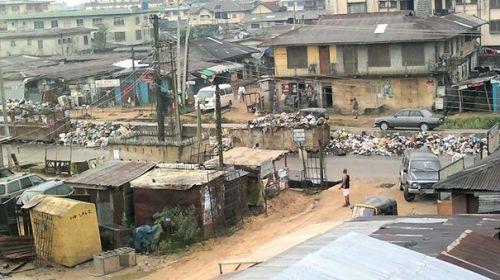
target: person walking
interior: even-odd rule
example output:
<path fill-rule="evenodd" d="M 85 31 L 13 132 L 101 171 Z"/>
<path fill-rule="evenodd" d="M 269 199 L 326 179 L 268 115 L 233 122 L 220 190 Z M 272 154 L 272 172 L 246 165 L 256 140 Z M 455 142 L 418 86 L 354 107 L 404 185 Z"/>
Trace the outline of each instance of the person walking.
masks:
<path fill-rule="evenodd" d="M 352 101 L 353 114 L 355 117 L 355 119 L 358 119 L 359 113 L 359 106 L 358 102 L 356 98 L 353 98 Z"/>
<path fill-rule="evenodd" d="M 244 101 L 243 98 L 244 98 L 243 95 L 244 95 L 246 91 L 244 86 L 242 85 L 240 85 L 238 89 L 238 99 L 240 103 Z"/>
<path fill-rule="evenodd" d="M 341 182 L 341 186 L 340 186 L 339 190 L 342 189 L 342 191 L 345 201 L 345 205 L 344 203 L 343 207 L 349 207 L 350 205 L 349 195 L 350 193 L 350 177 L 347 172 L 347 169 L 343 169 L 343 174 Z"/>

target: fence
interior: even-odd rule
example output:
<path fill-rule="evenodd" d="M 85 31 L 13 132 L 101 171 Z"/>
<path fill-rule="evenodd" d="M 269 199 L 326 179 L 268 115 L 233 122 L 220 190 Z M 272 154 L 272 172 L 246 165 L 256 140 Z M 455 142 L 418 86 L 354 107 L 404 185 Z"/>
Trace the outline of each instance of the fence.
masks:
<path fill-rule="evenodd" d="M 496 151 L 498 148 L 500 144 L 499 126 L 498 123 L 488 129 L 487 134 L 487 145 L 488 155 L 489 155 Z"/>

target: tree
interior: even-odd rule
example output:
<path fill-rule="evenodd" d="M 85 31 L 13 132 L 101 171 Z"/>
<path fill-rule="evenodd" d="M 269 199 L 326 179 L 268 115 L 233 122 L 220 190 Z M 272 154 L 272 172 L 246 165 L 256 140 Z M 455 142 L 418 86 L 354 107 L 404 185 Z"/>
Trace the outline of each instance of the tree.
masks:
<path fill-rule="evenodd" d="M 108 28 L 106 25 L 102 24 L 100 25 L 99 25 L 98 29 L 94 34 L 94 47 L 97 49 L 105 49 L 106 45 L 106 39 Z"/>

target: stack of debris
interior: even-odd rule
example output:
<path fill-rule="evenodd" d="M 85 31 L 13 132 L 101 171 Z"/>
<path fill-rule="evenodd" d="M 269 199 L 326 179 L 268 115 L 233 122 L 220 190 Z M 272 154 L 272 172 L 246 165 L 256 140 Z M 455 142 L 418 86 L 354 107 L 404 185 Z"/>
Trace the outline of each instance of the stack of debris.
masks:
<path fill-rule="evenodd" d="M 35 258 L 35 252 L 33 240 L 33 236 L 5 236 L 1 235 L 0 238 L 0 254 L 3 260 L 12 261 L 20 261 Z"/>
<path fill-rule="evenodd" d="M 233 140 L 231 135 L 223 135 L 222 141 L 223 151 L 227 151 L 233 148 Z M 213 155 L 217 155 L 219 149 L 217 141 L 216 136 L 210 136 L 209 139 L 210 150 L 211 150 Z"/>
<path fill-rule="evenodd" d="M 327 154 L 344 155 L 347 153 L 362 155 L 381 155 L 386 156 L 397 155 L 401 155 L 405 149 L 411 148 L 418 149 L 422 147 L 427 147 L 436 155 L 446 154 L 453 155 L 457 153 L 462 154 L 476 154 L 480 152 L 481 144 L 486 144 L 486 139 L 482 139 L 474 135 L 466 136 L 455 136 L 449 135 L 444 137 L 437 134 L 423 133 L 419 133 L 408 136 L 403 136 L 398 133 L 394 133 L 383 137 L 378 137 L 371 134 L 363 133 L 359 135 L 349 133 L 343 130 L 338 130 L 331 133 L 331 139 L 325 150 Z"/>
<path fill-rule="evenodd" d="M 322 117 L 317 118 L 311 114 L 304 116 L 299 113 L 287 113 L 283 112 L 283 113 L 272 115 L 271 114 L 259 117 L 249 122 L 249 126 L 252 130 L 252 128 L 263 128 L 263 129 L 273 127 L 300 128 L 306 128 L 322 126 L 327 121 Z"/>
<path fill-rule="evenodd" d="M 74 144 L 89 147 L 100 147 L 102 148 L 108 145 L 109 141 L 112 139 L 116 140 L 120 139 L 133 137 L 138 135 L 138 130 L 135 126 L 128 124 L 123 124 L 107 122 L 103 123 L 98 123 L 82 121 L 77 121 L 72 124 L 72 131 L 67 133 L 63 133 L 59 135 L 59 142 L 65 145 Z"/>
<path fill-rule="evenodd" d="M 60 106 L 56 106 L 52 104 L 47 102 L 39 103 L 33 103 L 32 101 L 9 99 L 6 104 L 9 117 L 15 121 L 21 122 L 36 118 L 36 116 L 43 116 L 48 115 L 53 113 L 57 110 L 61 110 Z"/>

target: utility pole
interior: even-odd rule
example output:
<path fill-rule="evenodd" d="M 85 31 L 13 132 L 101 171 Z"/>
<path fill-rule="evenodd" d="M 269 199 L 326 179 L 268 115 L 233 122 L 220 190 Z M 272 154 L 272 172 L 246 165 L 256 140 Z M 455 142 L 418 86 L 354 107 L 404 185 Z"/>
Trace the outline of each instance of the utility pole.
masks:
<path fill-rule="evenodd" d="M 221 111 L 220 92 L 219 85 L 217 82 L 215 85 L 215 94 L 216 126 L 216 136 L 218 148 L 218 167 L 221 171 L 222 170 L 224 166 L 223 156 L 223 152 L 222 131 L 222 120 Z"/>
<path fill-rule="evenodd" d="M 177 1 L 177 41 L 176 56 L 176 60 L 177 80 L 177 94 L 181 93 L 183 97 L 184 96 L 182 87 L 181 82 L 181 63 L 180 59 L 181 53 L 180 55 L 181 49 L 181 43 L 180 16 L 180 1 Z M 182 98 L 181 102 L 183 103 L 185 102 L 184 98 Z"/>
<path fill-rule="evenodd" d="M 161 87 L 162 79 L 161 81 L 160 58 L 159 19 L 157 14 L 155 14 L 151 16 L 153 20 L 154 40 L 154 46 L 155 50 L 154 55 L 154 61 L 156 64 L 154 67 L 154 91 L 157 97 L 157 104 L 156 106 L 157 118 L 158 142 L 165 142 L 164 108 L 165 104 L 165 97 L 161 91 Z"/>
<path fill-rule="evenodd" d="M 174 60 L 174 56 L 172 44 L 170 41 L 169 46 L 170 61 L 171 77 L 171 82 L 173 90 L 173 99 L 175 114 L 175 129 L 176 139 L 180 141 L 181 139 L 181 128 L 180 119 L 179 102 L 178 97 L 179 97 L 177 85 L 175 81 L 176 73 L 175 65 Z"/>
<path fill-rule="evenodd" d="M 135 55 L 134 48 L 135 47 L 131 46 L 131 53 L 132 65 L 132 69 L 133 71 L 137 70 L 135 68 Z"/>
<path fill-rule="evenodd" d="M 184 104 L 186 104 L 187 90 L 187 79 L 188 59 L 188 48 L 190 33 L 190 12 L 188 11 L 187 27 L 184 45 L 184 49 L 183 70 L 182 74 L 183 76 L 182 86 L 183 100 Z"/>
<path fill-rule="evenodd" d="M 3 120 L 4 130 L 4 136 L 8 136 L 10 135 L 9 131 L 7 115 L 7 111 L 5 93 L 4 88 L 3 77 L 2 66 L 0 61 L 0 91 L 2 106 L 2 113 L 4 121 Z M 0 161 L 1 162 L 3 163 L 3 161 Z"/>

